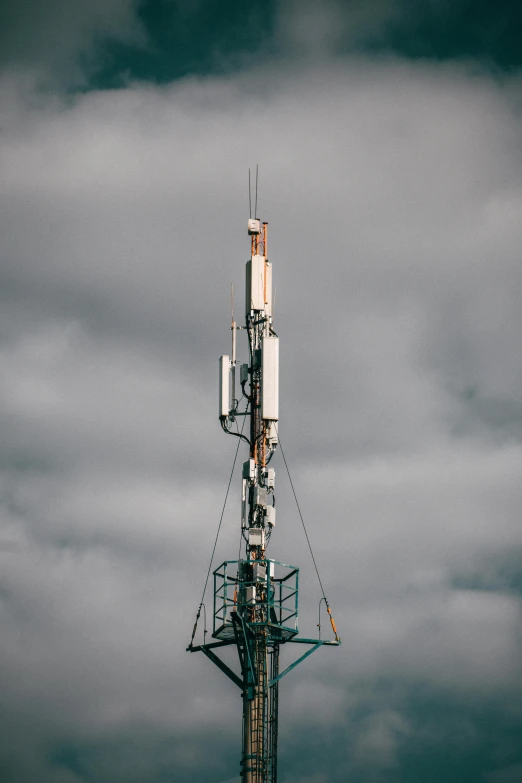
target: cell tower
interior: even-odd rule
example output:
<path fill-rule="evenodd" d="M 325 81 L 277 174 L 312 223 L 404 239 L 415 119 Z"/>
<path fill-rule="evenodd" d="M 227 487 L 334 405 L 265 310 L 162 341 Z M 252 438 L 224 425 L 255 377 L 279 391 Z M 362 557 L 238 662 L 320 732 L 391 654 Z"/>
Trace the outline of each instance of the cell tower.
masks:
<path fill-rule="evenodd" d="M 277 783 L 277 772 L 279 683 L 284 676 L 321 646 L 341 644 L 326 596 L 322 593 L 335 639 L 327 640 L 298 637 L 298 603 L 299 569 L 268 558 L 265 554 L 275 526 L 275 471 L 269 465 L 278 445 L 279 393 L 279 339 L 273 328 L 272 267 L 267 255 L 268 225 L 255 217 L 247 221 L 252 253 L 246 264 L 246 289 L 245 326 L 238 326 L 232 313 L 232 353 L 221 357 L 219 363 L 219 417 L 223 431 L 237 436 L 249 444 L 249 458 L 242 465 L 241 543 L 239 560 L 227 560 L 214 570 L 212 642 L 206 643 L 206 628 L 203 644 L 194 645 L 197 624 L 204 604 L 200 604 L 188 651 L 204 653 L 241 691 L 243 710 L 241 783 Z M 287 644 L 309 645 L 308 650 L 280 672 L 280 651 Z M 238 330 L 246 330 L 249 344 L 249 364 L 238 364 L 236 357 L 236 335 Z M 233 671 L 217 654 L 220 649 L 231 644 L 237 648 L 240 674 Z M 240 402 L 236 398 L 236 373 L 239 368 Z"/>

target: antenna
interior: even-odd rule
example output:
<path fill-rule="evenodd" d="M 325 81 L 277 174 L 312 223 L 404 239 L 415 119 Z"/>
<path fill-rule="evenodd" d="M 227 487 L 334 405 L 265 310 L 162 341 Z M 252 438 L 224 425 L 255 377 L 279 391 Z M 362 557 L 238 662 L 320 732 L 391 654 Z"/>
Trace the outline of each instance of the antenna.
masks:
<path fill-rule="evenodd" d="M 235 388 L 236 366 L 236 331 L 237 327 L 234 318 L 234 286 L 231 282 L 231 335 L 232 339 L 231 352 L 231 359 L 230 366 L 231 370 L 232 392 L 232 406 L 234 409 L 235 403 Z"/>
<path fill-rule="evenodd" d="M 249 217 L 251 220 L 252 216 L 252 209 L 251 188 L 251 171 L 249 167 L 248 174 L 248 179 L 249 199 Z"/>
<path fill-rule="evenodd" d="M 255 200 L 255 217 L 257 220 L 257 213 L 258 193 L 258 171 L 259 167 L 257 163 L 256 168 L 256 179 Z"/>

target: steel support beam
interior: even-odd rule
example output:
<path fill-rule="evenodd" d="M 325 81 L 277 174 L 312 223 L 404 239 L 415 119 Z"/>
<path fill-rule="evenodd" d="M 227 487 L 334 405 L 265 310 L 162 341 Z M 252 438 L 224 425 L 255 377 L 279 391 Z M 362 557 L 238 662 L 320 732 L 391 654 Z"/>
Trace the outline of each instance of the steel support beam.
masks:
<path fill-rule="evenodd" d="M 308 650 L 301 656 L 295 661 L 291 664 L 281 673 L 276 677 L 272 679 L 269 683 L 269 687 L 273 686 L 277 682 L 288 673 L 291 671 L 309 656 L 316 650 L 323 645 L 323 641 L 318 641 L 312 648 Z"/>
<path fill-rule="evenodd" d="M 201 646 L 200 649 L 221 671 L 223 671 L 242 691 L 243 687 L 243 681 L 211 650 L 205 646 Z"/>

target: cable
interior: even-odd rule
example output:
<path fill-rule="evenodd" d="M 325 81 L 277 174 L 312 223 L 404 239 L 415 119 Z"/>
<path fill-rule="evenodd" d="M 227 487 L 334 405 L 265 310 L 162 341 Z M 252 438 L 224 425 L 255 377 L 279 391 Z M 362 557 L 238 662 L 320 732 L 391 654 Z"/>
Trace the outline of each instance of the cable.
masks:
<path fill-rule="evenodd" d="M 225 420 L 221 420 L 221 425 L 223 430 L 226 434 L 230 434 L 243 440 L 250 446 L 250 441 L 247 437 L 242 434 L 244 425 L 244 422 L 240 432 L 234 432 L 228 429 L 224 421 Z M 244 421 L 245 421 L 246 417 L 246 413 L 248 410 L 248 404 L 245 413 Z"/>
<path fill-rule="evenodd" d="M 230 488 L 241 441 L 239 438 L 229 479 L 220 518 L 212 552 L 203 590 L 200 604 L 198 609 L 190 643 L 188 648 L 192 647 L 197 628 L 197 626 L 200 616 L 204 598 L 208 583 L 209 578 L 216 549 L 218 539 L 222 523 Z M 241 431 L 241 436 L 246 419 L 246 415 L 243 421 L 243 425 Z"/>
<path fill-rule="evenodd" d="M 331 612 L 328 600 L 326 596 L 312 548 L 296 493 L 289 469 L 280 438 L 277 425 L 276 423 L 276 430 L 278 437 L 279 445 L 294 497 L 310 552 L 322 593 L 322 596 L 325 602 L 330 619 L 332 629 L 335 635 L 336 641 L 340 641 L 338 636 L 336 627 Z"/>
<path fill-rule="evenodd" d="M 266 461 L 266 466 L 268 466 L 271 460 L 275 453 L 275 447 L 271 447 L 272 449 Z"/>
<path fill-rule="evenodd" d="M 241 558 L 241 550 L 243 539 L 243 530 L 241 527 L 239 541 L 238 554 L 238 558 L 237 556 L 238 562 Z"/>
<path fill-rule="evenodd" d="M 326 599 L 324 588 L 320 576 L 319 572 L 305 524 L 291 476 L 282 445 L 277 426 L 276 429 L 278 435 L 279 445 L 292 490 L 302 525 L 308 545 L 317 576 L 322 592 L 322 596 Z"/>

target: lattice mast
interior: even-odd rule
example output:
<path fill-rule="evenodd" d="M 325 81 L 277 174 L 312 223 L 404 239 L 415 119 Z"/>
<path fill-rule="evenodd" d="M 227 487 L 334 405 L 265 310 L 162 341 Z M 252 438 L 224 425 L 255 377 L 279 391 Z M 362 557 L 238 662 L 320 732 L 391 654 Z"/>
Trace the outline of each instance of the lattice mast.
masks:
<path fill-rule="evenodd" d="M 273 327 L 272 267 L 267 254 L 268 225 L 250 217 L 248 225 L 252 254 L 246 264 L 245 326 L 238 326 L 232 314 L 232 352 L 220 358 L 219 387 L 219 418 L 224 431 L 248 441 L 250 458 L 242 464 L 241 528 L 245 555 L 236 561 L 225 561 L 214 572 L 213 637 L 217 642 L 193 646 L 197 618 L 189 651 L 202 651 L 241 689 L 243 709 L 241 775 L 242 783 L 277 783 L 278 715 L 278 691 L 280 679 L 316 649 L 325 644 L 336 645 L 340 642 L 326 601 L 336 640 L 298 639 L 298 583 L 299 569 L 267 558 L 266 551 L 275 523 L 275 471 L 269 464 L 278 444 L 279 392 L 279 339 Z M 291 642 L 312 645 L 305 653 L 280 674 L 279 667 L 281 646 Z M 228 645 L 237 646 L 240 669 L 239 676 L 216 655 L 216 649 Z M 238 364 L 236 357 L 236 337 L 238 329 L 247 331 L 249 347 L 249 364 Z M 242 399 L 236 399 L 237 370 Z"/>

